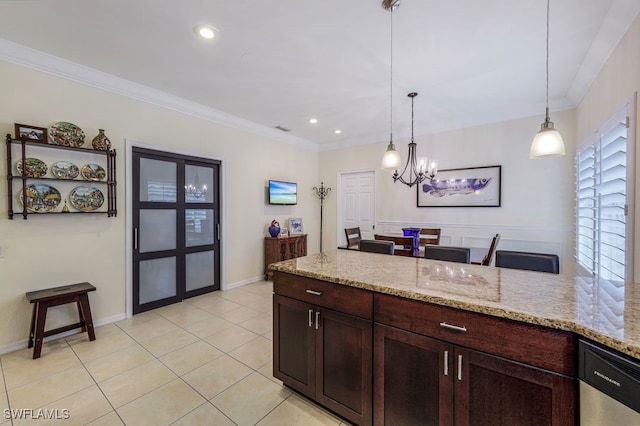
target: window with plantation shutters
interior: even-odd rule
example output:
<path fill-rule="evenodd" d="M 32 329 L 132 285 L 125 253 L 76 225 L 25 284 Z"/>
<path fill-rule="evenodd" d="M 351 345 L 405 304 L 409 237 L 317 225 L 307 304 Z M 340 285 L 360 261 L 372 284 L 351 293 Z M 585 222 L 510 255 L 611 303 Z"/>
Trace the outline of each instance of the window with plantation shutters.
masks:
<path fill-rule="evenodd" d="M 628 224 L 628 194 L 632 193 L 631 189 L 632 181 L 629 164 L 630 159 L 628 138 L 629 116 L 628 108 L 624 108 L 583 145 L 577 150 L 576 161 L 577 180 L 576 185 L 576 258 L 579 268 L 588 274 L 605 280 L 616 281 L 624 281 L 628 278 L 629 264 Z"/>

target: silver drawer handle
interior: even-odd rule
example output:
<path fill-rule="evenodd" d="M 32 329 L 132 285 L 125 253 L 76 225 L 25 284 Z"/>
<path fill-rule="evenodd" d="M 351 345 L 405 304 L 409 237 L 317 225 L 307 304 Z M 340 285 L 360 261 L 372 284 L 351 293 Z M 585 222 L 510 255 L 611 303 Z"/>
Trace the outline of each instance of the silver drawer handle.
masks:
<path fill-rule="evenodd" d="M 445 328 L 461 332 L 467 332 L 467 328 L 465 327 L 458 326 L 449 324 L 445 322 L 441 322 L 439 325 L 444 328 Z"/>
<path fill-rule="evenodd" d="M 307 289 L 306 292 L 310 294 L 317 295 L 315 296 L 319 296 L 323 293 L 321 292 Z"/>

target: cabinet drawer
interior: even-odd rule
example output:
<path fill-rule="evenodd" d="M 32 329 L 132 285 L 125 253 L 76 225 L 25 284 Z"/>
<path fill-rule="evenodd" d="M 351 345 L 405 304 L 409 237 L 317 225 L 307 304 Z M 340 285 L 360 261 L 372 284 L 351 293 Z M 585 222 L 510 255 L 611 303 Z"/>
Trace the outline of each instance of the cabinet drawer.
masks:
<path fill-rule="evenodd" d="M 275 293 L 323 307 L 367 319 L 372 319 L 373 309 L 373 293 L 369 291 L 347 286 L 322 281 L 310 278 L 275 271 L 273 279 Z"/>
<path fill-rule="evenodd" d="M 489 353 L 570 376 L 575 376 L 575 338 L 574 333 L 491 316 L 383 294 L 376 293 L 374 297 L 374 318 L 376 322 L 392 326 L 459 345 Z M 460 329 L 450 328 L 445 325 L 460 327 Z"/>

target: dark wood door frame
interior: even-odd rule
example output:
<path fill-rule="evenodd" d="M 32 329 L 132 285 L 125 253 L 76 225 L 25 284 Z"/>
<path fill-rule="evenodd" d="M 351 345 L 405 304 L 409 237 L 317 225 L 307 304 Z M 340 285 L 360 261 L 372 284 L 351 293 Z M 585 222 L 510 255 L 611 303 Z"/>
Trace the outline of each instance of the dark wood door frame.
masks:
<path fill-rule="evenodd" d="M 197 157 L 178 153 L 159 151 L 154 149 L 131 146 L 131 158 L 132 194 L 130 199 L 131 203 L 131 232 L 139 228 L 139 210 L 146 208 L 176 210 L 176 249 L 164 252 L 138 253 L 135 244 L 135 235 L 132 235 L 133 242 L 130 254 L 132 270 L 130 292 L 132 314 L 139 313 L 162 306 L 180 301 L 187 298 L 219 289 L 221 281 L 221 243 L 220 239 L 221 211 L 221 161 L 213 159 Z M 142 306 L 138 305 L 139 295 L 137 285 L 139 261 L 156 256 L 162 257 L 171 254 L 176 255 L 176 296 L 146 303 Z M 138 202 L 140 172 L 138 163 L 141 157 L 177 163 L 177 174 L 176 179 L 177 191 L 176 202 Z M 192 203 L 185 201 L 184 193 L 185 179 L 185 166 L 213 167 L 214 193 L 214 200 L 209 203 Z M 185 267 L 186 254 L 214 250 L 214 285 L 187 291 L 185 281 L 186 272 Z M 213 210 L 213 244 L 186 247 L 185 242 L 185 212 L 189 209 Z"/>

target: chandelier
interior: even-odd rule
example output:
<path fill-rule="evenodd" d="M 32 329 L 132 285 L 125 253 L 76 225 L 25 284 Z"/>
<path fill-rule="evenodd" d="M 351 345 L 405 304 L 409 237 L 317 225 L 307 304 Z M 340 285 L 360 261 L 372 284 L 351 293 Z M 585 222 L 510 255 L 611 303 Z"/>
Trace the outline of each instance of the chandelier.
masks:
<path fill-rule="evenodd" d="M 205 196 L 207 192 L 207 185 L 200 185 L 199 181 L 199 177 L 196 171 L 195 180 L 194 184 L 185 185 L 185 193 L 187 197 L 192 198 L 198 199 Z"/>
<path fill-rule="evenodd" d="M 382 163 L 383 170 L 394 170 L 393 179 L 394 183 L 398 181 L 410 187 L 421 183 L 426 180 L 432 180 L 435 176 L 437 172 L 437 161 L 433 161 L 429 163 L 427 158 L 417 158 L 417 145 L 414 140 L 414 98 L 418 95 L 415 91 L 408 94 L 411 99 L 411 139 L 408 145 L 409 150 L 407 160 L 402 173 L 398 172 L 402 164 L 400 155 L 395 148 L 392 135 L 393 121 L 392 107 L 393 93 L 393 10 L 400 6 L 400 0 L 383 0 L 382 5 L 384 9 L 390 11 L 391 19 L 391 26 L 390 73 L 391 77 L 390 86 L 390 140 L 386 151 L 383 156 Z M 409 172 L 407 178 L 404 176 L 407 171 Z"/>
<path fill-rule="evenodd" d="M 552 157 L 565 155 L 565 149 L 563 140 L 561 135 L 554 127 L 554 123 L 550 121 L 549 112 L 549 49 L 549 0 L 547 0 L 547 13 L 546 52 L 546 116 L 545 120 L 541 125 L 541 130 L 535 136 L 530 149 L 530 158 L 534 159 Z"/>

